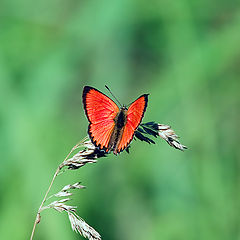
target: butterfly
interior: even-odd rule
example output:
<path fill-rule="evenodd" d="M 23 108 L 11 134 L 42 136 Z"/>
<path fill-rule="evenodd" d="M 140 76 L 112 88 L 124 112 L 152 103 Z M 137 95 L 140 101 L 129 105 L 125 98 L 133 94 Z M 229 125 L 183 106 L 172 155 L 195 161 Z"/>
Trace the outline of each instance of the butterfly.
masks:
<path fill-rule="evenodd" d="M 128 147 L 134 136 L 134 134 L 140 123 L 143 117 L 147 106 L 148 100 L 148 94 L 144 94 L 142 95 L 132 103 L 130 104 L 129 109 L 125 106 L 118 107 L 116 103 L 107 96 L 98 90 L 94 88 L 89 86 L 85 86 L 83 90 L 83 95 L 82 95 L 85 112 L 89 122 L 88 131 L 89 136 L 93 144 L 100 149 L 104 150 L 107 152 L 113 151 L 114 155 L 119 153 Z"/>

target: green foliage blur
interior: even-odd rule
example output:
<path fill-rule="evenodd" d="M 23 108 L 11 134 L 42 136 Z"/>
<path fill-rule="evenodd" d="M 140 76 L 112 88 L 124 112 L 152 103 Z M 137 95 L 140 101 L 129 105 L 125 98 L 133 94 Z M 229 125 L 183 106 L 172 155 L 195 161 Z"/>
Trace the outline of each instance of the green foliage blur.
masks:
<path fill-rule="evenodd" d="M 108 94 L 103 85 L 108 85 L 122 103 L 128 104 L 144 93 L 149 93 L 149 103 L 143 122 L 152 121 L 170 125 L 181 138 L 181 142 L 190 148 L 184 152 L 171 148 L 162 139 L 157 139 L 157 144 L 151 145 L 138 141 L 132 141 L 129 155 L 125 152 L 116 157 L 111 155 L 95 164 L 90 164 L 76 171 L 66 171 L 57 178 L 51 193 L 55 193 L 65 185 L 81 181 L 88 189 L 76 191 L 70 204 L 78 206 L 77 213 L 99 232 L 104 240 L 203 240 L 240 240 L 240 152 L 239 148 L 240 84 L 240 3 L 234 0 L 194 1 L 189 0 L 165 1 L 118 0 L 114 1 L 78 0 L 52 0 L 48 1 L 2 0 L 0 10 L 0 140 L 1 156 L 0 179 L 0 239 L 29 239 L 36 213 L 56 169 L 69 151 L 77 142 L 86 136 L 88 123 L 83 110 L 81 96 L 84 85 L 91 85 Z M 35 239 L 84 239 L 72 231 L 68 217 L 53 210 L 47 210 L 42 213 L 41 223 L 37 226 Z"/>

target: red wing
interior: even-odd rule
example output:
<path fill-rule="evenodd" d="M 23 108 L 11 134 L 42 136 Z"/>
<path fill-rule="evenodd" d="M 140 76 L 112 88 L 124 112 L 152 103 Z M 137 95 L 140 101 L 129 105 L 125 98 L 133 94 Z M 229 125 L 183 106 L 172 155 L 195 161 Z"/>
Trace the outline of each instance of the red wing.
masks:
<path fill-rule="evenodd" d="M 96 89 L 85 85 L 83 92 L 83 103 L 85 112 L 90 123 L 89 126 L 88 132 L 91 139 L 94 144 L 102 149 L 105 148 L 108 152 L 108 146 L 111 135 L 115 125 L 114 119 L 119 111 L 118 106 L 108 97 Z"/>
<path fill-rule="evenodd" d="M 122 137 L 117 149 L 117 152 L 119 152 L 125 149 L 129 144 L 133 138 L 133 136 L 135 131 L 138 127 L 143 117 L 147 106 L 148 98 L 148 94 L 145 94 L 139 97 L 139 98 L 132 103 L 128 109 L 127 114 L 127 121 L 123 132 Z"/>

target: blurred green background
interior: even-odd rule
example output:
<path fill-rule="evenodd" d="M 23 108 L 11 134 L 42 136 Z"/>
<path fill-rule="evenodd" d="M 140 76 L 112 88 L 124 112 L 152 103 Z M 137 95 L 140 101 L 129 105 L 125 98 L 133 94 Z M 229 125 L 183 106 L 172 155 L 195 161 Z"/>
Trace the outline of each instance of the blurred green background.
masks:
<path fill-rule="evenodd" d="M 154 146 L 137 141 L 132 143 L 129 155 L 125 152 L 116 157 L 112 155 L 100 160 L 97 164 L 88 165 L 76 171 L 67 171 L 56 179 L 52 193 L 61 189 L 64 185 L 81 181 L 88 189 L 76 191 L 71 204 L 78 206 L 77 213 L 99 232 L 104 240 L 160 239 L 165 240 L 240 240 L 240 152 L 239 148 L 240 84 L 240 3 L 234 0 L 202 1 L 181 0 L 177 1 L 155 1 L 119 0 L 115 1 L 73 0 L 30 1 L 26 0 L 13 1 L 1 0 L 0 7 L 0 135 L 1 156 L 0 179 L 0 227 L 1 239 L 29 239 L 36 213 L 53 174 L 72 146 L 86 136 L 88 123 L 83 110 L 81 97 L 83 86 L 90 85 L 106 93 L 105 84 L 109 86 L 122 103 L 128 104 L 144 93 L 150 93 L 148 106 L 143 122 L 152 121 L 171 125 L 189 150 L 181 152 L 170 147 L 159 138 Z M 42 213 L 42 222 L 37 226 L 35 239 L 84 239 L 72 231 L 67 216 L 51 209 Z"/>

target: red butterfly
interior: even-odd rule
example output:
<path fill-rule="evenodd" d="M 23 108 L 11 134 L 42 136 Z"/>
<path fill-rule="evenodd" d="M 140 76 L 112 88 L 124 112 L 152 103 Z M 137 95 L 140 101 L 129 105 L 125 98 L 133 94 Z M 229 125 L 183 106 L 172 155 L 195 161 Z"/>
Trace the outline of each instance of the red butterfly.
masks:
<path fill-rule="evenodd" d="M 128 109 L 124 106 L 119 109 L 115 102 L 108 97 L 104 94 L 93 87 L 85 86 L 83 90 L 83 103 L 86 115 L 88 119 L 89 123 L 88 131 L 90 138 L 94 145 L 107 152 L 111 151 L 115 154 L 119 153 L 128 147 L 133 138 L 135 130 L 137 129 L 144 115 L 147 106 L 148 98 L 148 93 L 141 96 L 130 105 Z"/>

